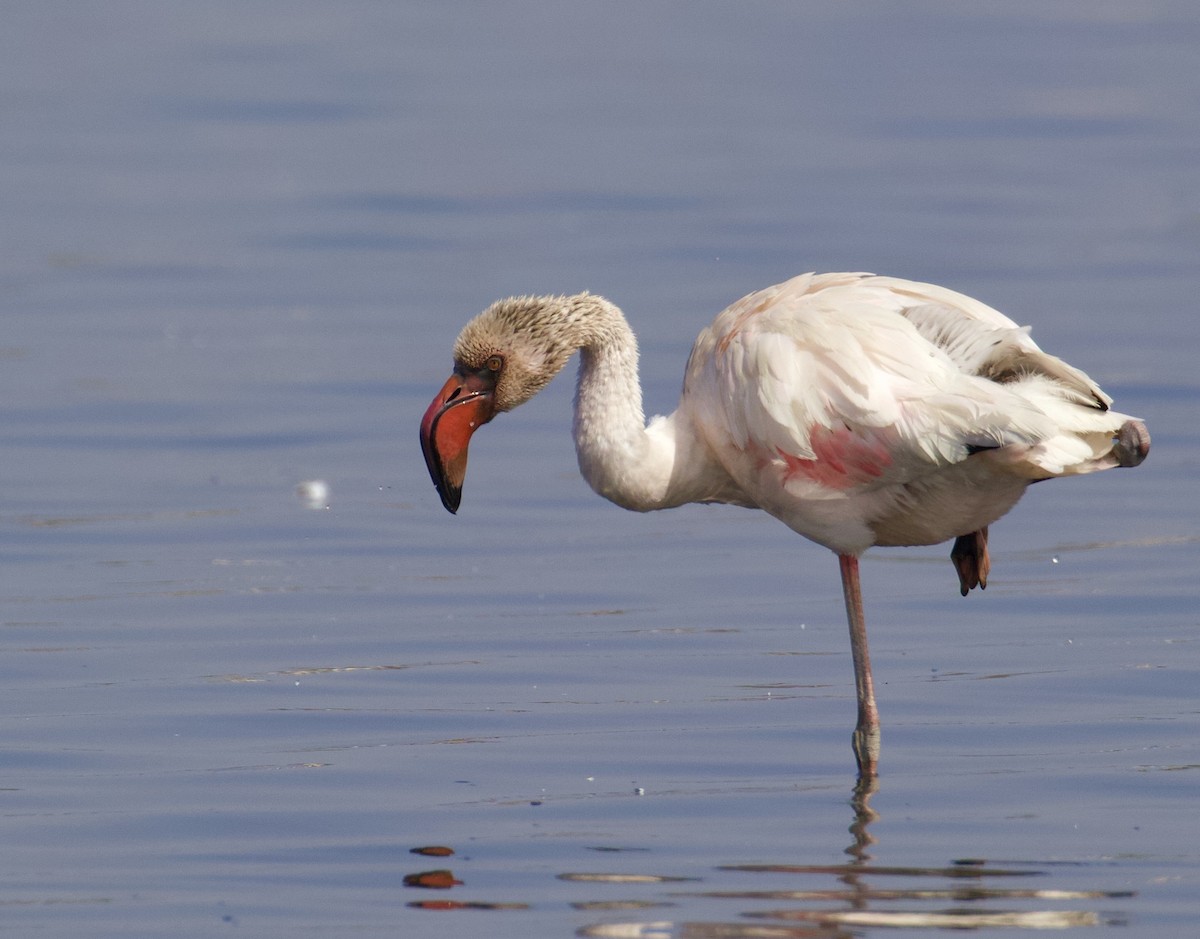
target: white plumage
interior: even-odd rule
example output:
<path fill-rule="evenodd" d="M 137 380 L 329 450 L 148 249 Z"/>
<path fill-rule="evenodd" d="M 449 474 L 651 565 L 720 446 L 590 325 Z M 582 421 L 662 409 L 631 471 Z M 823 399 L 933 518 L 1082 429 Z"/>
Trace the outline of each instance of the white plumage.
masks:
<path fill-rule="evenodd" d="M 1128 417 L 1106 410 L 1109 400 L 1086 375 L 1038 348 L 1026 331 L 990 307 L 944 288 L 870 275 L 805 275 L 746 297 L 723 312 L 695 341 L 682 394 L 695 429 L 751 503 L 765 509 L 799 532 L 839 553 L 858 554 L 872 545 L 936 544 L 991 523 L 1011 508 L 1029 481 L 1116 466 L 1112 440 Z"/>
<path fill-rule="evenodd" d="M 942 287 L 867 274 L 806 274 L 749 295 L 726 309 L 698 336 L 689 359 L 679 406 L 673 414 L 644 423 L 634 335 L 616 306 L 594 295 L 516 298 L 496 303 L 465 326 L 455 345 L 455 372 L 425 413 L 420 436 L 428 467 L 448 510 L 458 510 L 469 438 L 476 428 L 534 395 L 581 350 L 573 427 L 581 472 L 595 491 L 623 507 L 643 512 L 693 502 L 719 502 L 760 508 L 840 556 L 860 706 L 854 745 L 862 776 L 875 774 L 879 735 L 859 592 L 857 556 L 873 545 L 922 545 L 957 539 L 952 553 L 962 592 L 987 583 L 987 526 L 1011 509 L 1031 481 L 1139 464 L 1150 448 L 1144 424 L 1109 409 L 1110 400 L 1086 374 L 1038 348 L 1025 329 L 980 302 Z"/>

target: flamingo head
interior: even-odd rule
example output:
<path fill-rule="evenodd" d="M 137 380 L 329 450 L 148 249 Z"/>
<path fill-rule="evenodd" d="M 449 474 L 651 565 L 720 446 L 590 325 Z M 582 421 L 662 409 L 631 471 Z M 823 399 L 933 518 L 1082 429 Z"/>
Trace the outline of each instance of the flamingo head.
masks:
<path fill-rule="evenodd" d="M 570 311 L 573 298 L 555 297 L 525 297 L 499 301 L 470 321 L 460 334 L 454 348 L 455 371 L 429 405 L 421 422 L 421 444 L 426 464 L 442 502 L 447 510 L 455 514 L 460 504 L 469 442 L 474 432 L 500 412 L 513 409 L 541 390 L 565 365 L 578 343 L 573 344 Z"/>

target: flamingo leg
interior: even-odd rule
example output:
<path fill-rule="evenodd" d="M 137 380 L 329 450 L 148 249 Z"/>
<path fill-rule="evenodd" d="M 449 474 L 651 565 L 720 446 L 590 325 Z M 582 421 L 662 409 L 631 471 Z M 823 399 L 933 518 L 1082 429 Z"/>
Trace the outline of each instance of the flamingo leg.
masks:
<path fill-rule="evenodd" d="M 965 597 L 971 589 L 977 586 L 981 589 L 986 589 L 988 575 L 990 571 L 990 560 L 987 547 L 989 529 L 985 526 L 977 531 L 957 537 L 951 551 L 951 558 L 959 577 L 961 594 Z"/>
<path fill-rule="evenodd" d="M 851 740 L 857 761 L 860 779 L 871 778 L 877 775 L 881 736 L 878 712 L 875 699 L 859 576 L 859 563 L 856 555 L 838 554 L 850 635 L 858 708 L 857 723 Z"/>

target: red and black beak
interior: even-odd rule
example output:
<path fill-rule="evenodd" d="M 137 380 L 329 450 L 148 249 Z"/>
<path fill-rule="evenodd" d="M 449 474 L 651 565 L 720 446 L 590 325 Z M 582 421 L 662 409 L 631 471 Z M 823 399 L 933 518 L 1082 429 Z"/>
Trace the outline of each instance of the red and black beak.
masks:
<path fill-rule="evenodd" d="M 423 416 L 420 433 L 422 449 L 428 469 L 445 508 L 455 514 L 461 501 L 461 491 L 466 469 L 468 446 L 471 436 L 478 428 L 492 419 L 496 412 L 494 396 L 496 373 L 487 369 L 467 370 L 459 367 L 434 398 Z"/>

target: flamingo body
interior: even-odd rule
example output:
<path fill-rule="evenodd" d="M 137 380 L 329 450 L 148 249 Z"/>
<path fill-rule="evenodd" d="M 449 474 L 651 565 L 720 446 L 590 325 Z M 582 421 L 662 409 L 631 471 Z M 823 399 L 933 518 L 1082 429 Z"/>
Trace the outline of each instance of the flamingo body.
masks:
<path fill-rule="evenodd" d="M 678 409 L 670 416 L 644 420 L 634 335 L 616 306 L 594 295 L 514 298 L 494 304 L 465 326 L 455 345 L 455 371 L 422 418 L 421 441 L 427 464 L 446 508 L 458 510 L 469 439 L 478 427 L 536 394 L 580 350 L 573 433 L 581 472 L 596 492 L 624 507 L 642 512 L 694 502 L 717 502 L 759 508 L 839 555 L 854 657 L 859 719 L 854 741 L 861 776 L 875 775 L 879 734 L 858 578 L 858 556 L 871 546 L 929 545 L 956 538 L 952 555 L 962 593 L 987 583 L 987 527 L 1011 509 L 1031 482 L 1141 463 L 1149 450 L 1149 433 L 1140 421 L 1109 409 L 1111 401 L 1085 373 L 1040 350 L 1024 328 L 980 302 L 945 288 L 888 277 L 850 273 L 802 275 L 736 301 L 701 332 L 690 354 Z"/>
<path fill-rule="evenodd" d="M 803 535 L 839 553 L 860 554 L 870 546 L 931 545 L 986 526 L 1009 511 L 1030 481 L 1115 466 L 1113 436 L 1128 417 L 1107 411 L 1109 400 L 1085 374 L 1040 350 L 1027 333 L 1002 314 L 966 296 L 935 286 L 867 275 L 804 275 L 746 297 L 726 310 L 697 339 L 688 366 L 683 395 L 693 427 L 744 495 L 741 502 L 761 507 Z"/>

